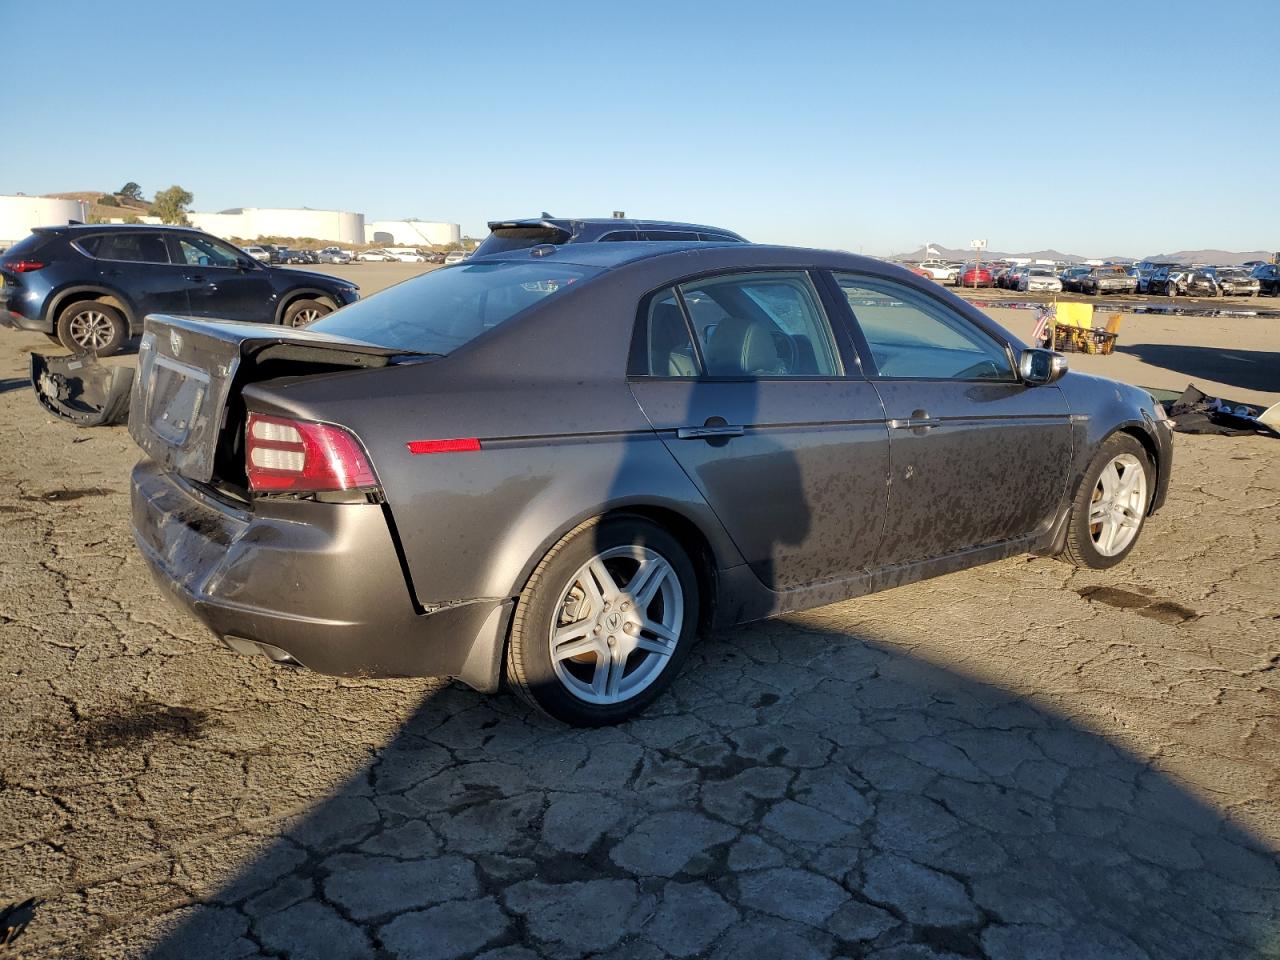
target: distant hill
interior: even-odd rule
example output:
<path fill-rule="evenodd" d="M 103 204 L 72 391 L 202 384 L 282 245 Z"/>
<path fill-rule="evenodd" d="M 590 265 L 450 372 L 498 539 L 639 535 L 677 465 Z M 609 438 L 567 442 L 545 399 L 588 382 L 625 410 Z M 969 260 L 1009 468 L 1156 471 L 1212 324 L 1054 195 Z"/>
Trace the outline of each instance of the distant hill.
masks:
<path fill-rule="evenodd" d="M 982 260 L 999 260 L 1013 257 L 1037 260 L 1051 260 L 1070 263 L 1077 263 L 1087 259 L 1078 255 L 1065 253 L 1052 249 L 1015 253 L 993 250 L 983 250 Z M 939 258 L 946 260 L 969 260 L 974 258 L 973 248 L 950 248 L 932 243 L 931 248 L 936 251 Z M 928 258 L 925 247 L 910 252 L 891 255 L 890 259 L 898 260 L 919 261 Z"/>
<path fill-rule="evenodd" d="M 46 194 L 46 197 L 58 199 L 80 200 L 89 204 L 89 216 L 98 220 L 108 220 L 114 218 L 123 218 L 131 216 L 143 216 L 147 214 L 151 204 L 149 200 L 131 200 L 118 196 L 114 196 L 120 206 L 107 205 L 96 202 L 105 195 L 111 195 L 109 191 L 74 191 Z"/>
<path fill-rule="evenodd" d="M 1198 263 L 1227 265 L 1238 264 L 1253 260 L 1270 261 L 1276 251 L 1262 251 L 1232 252 L 1214 249 L 1201 249 L 1197 250 L 1183 250 L 1150 256 L 1144 259 L 1185 263 Z"/>

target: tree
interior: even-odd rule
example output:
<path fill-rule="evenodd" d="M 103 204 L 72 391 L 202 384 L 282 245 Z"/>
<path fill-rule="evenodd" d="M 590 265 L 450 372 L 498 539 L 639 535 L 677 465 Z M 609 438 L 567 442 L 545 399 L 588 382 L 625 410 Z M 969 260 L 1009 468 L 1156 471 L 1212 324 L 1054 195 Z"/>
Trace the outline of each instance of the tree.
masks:
<path fill-rule="evenodd" d="M 100 196 L 96 202 L 101 206 L 119 207 L 120 203 L 115 196 L 109 194 L 105 194 Z"/>
<path fill-rule="evenodd" d="M 179 186 L 175 185 L 157 193 L 149 210 L 149 214 L 160 218 L 164 224 L 189 225 L 186 208 L 192 201 L 194 195 Z"/>
<path fill-rule="evenodd" d="M 135 182 L 130 181 L 117 191 L 117 195 L 133 201 L 141 200 L 142 196 L 140 185 Z"/>
<path fill-rule="evenodd" d="M 127 224 L 139 224 L 142 222 L 138 216 L 134 215 L 130 215 L 125 218 L 124 222 Z"/>

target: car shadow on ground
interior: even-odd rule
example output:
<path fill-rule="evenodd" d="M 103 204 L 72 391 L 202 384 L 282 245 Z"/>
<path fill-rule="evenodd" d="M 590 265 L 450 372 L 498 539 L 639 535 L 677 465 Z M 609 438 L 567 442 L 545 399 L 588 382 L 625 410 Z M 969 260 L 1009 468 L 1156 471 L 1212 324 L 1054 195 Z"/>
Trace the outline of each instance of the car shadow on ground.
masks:
<path fill-rule="evenodd" d="M 546 722 L 509 696 L 484 697 L 454 685 L 429 698 L 374 760 L 300 822 L 273 840 L 212 898 L 167 917 L 167 937 L 146 954 L 152 958 L 257 956 L 322 957 L 781 957 L 1196 958 L 1276 957 L 1280 871 L 1273 852 L 1160 771 L 1070 719 L 976 678 L 906 655 L 891 637 L 848 633 L 829 609 L 714 636 L 699 642 L 673 689 L 642 717 L 621 727 L 581 731 Z"/>
<path fill-rule="evenodd" d="M 1117 344 L 1116 351 L 1134 356 L 1146 363 L 1185 375 L 1193 380 L 1198 377 L 1245 389 L 1272 392 L 1280 391 L 1280 352 L 1230 349 L 1193 346 L 1153 344 Z"/>

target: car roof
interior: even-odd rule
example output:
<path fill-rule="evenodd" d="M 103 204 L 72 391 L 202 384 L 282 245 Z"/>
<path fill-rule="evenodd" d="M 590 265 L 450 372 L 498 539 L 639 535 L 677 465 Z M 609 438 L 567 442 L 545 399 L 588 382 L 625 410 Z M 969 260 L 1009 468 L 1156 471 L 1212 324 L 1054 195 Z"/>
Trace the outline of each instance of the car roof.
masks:
<path fill-rule="evenodd" d="M 561 218 L 560 217 L 539 217 L 489 221 L 487 225 L 491 231 L 499 229 L 527 227 L 554 227 L 567 230 L 572 233 L 588 225 L 595 227 L 623 230 L 628 229 L 663 229 L 684 230 L 722 234 L 744 240 L 735 232 L 721 227 L 677 221 L 633 219 L 627 218 Z"/>
<path fill-rule="evenodd" d="M 597 268 L 604 272 L 647 261 L 678 258 L 686 265 L 688 274 L 723 269 L 840 269 L 862 272 L 883 273 L 887 270 L 913 277 L 905 268 L 873 258 L 834 250 L 725 241 L 604 241 L 523 248 L 487 256 L 476 263 L 519 262 L 535 261 Z"/>
<path fill-rule="evenodd" d="M 167 231 L 184 232 L 204 235 L 205 232 L 193 227 L 168 224 L 98 224 L 71 223 L 63 225 L 34 227 L 33 232 L 53 234 L 74 234 L 83 232 L 156 231 Z"/>

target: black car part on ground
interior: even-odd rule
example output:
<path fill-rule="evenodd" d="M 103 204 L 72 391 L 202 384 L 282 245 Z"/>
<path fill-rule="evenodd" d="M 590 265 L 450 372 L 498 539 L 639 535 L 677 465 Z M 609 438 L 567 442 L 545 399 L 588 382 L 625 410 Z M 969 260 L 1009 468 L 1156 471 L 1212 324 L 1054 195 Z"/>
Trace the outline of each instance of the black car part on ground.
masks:
<path fill-rule="evenodd" d="M 1174 401 L 1166 401 L 1165 405 L 1176 431 L 1194 434 L 1208 434 L 1232 436 L 1262 435 L 1280 438 L 1280 431 L 1259 418 L 1270 412 L 1253 405 L 1239 404 L 1206 395 L 1190 383 L 1181 396 Z"/>
<path fill-rule="evenodd" d="M 133 366 L 104 365 L 91 354 L 76 354 L 68 356 L 49 356 L 33 353 L 30 357 L 30 377 L 39 405 L 48 412 L 79 427 L 106 426 L 125 422 L 128 416 L 130 397 L 134 376 Z"/>

